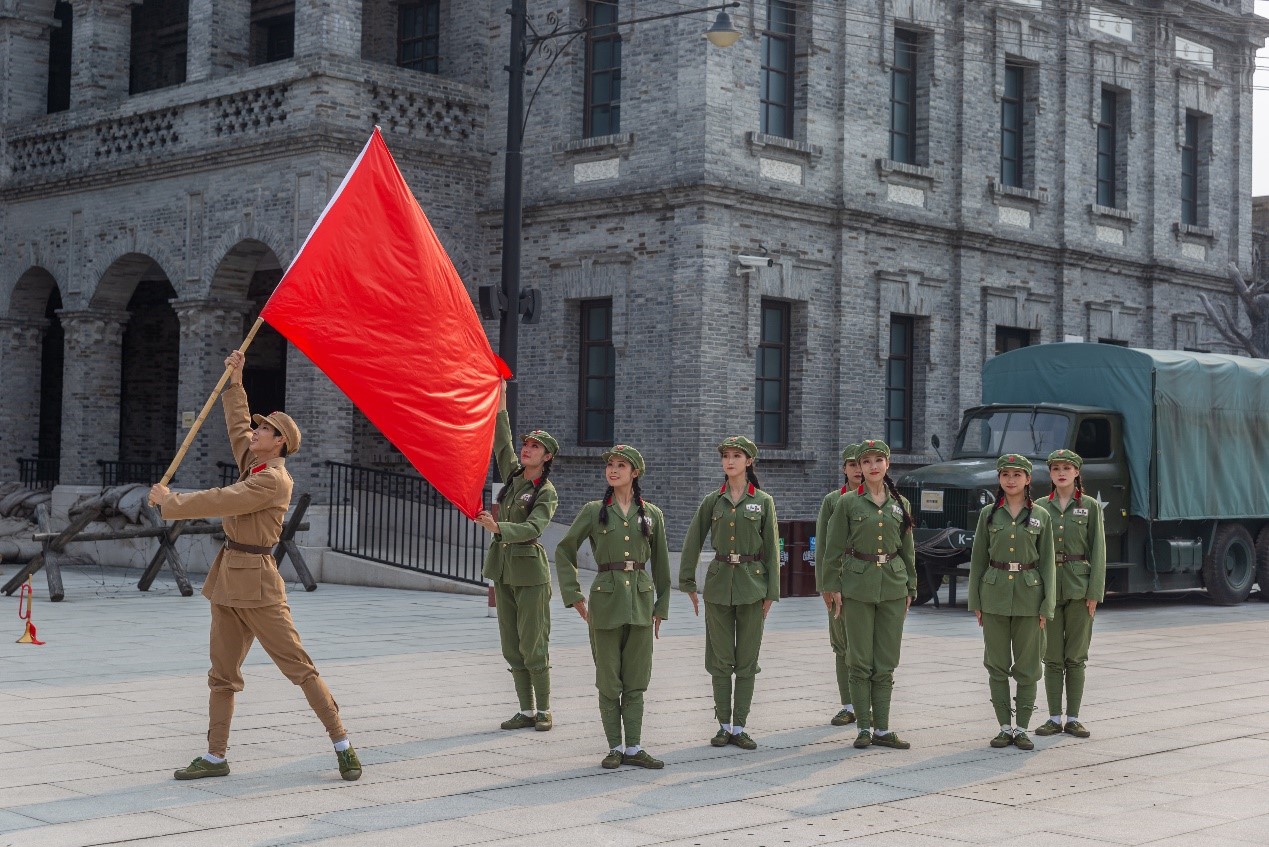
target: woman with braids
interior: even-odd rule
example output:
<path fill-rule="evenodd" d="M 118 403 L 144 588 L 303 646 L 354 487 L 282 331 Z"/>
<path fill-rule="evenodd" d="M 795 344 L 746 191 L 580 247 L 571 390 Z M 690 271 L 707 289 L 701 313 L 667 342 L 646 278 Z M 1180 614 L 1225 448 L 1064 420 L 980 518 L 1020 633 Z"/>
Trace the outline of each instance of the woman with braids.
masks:
<path fill-rule="evenodd" d="M 816 524 L 816 577 L 817 589 L 824 597 L 828 611 L 829 641 L 835 657 L 836 678 L 839 692 L 840 709 L 830 721 L 832 726 L 846 726 L 856 720 L 849 684 L 849 668 L 847 658 L 848 641 L 845 620 L 831 599 L 831 592 L 825 587 L 823 577 L 825 573 L 828 556 L 823 545 L 827 537 L 827 528 L 834 509 L 842 496 L 858 488 L 864 482 L 858 459 L 859 444 L 850 444 L 842 452 L 842 471 L 844 475 L 844 485 L 827 493 L 822 500 Z"/>
<path fill-rule="evenodd" d="M 1090 733 L 1078 720 L 1085 679 L 1085 669 L 1096 607 L 1104 596 L 1106 576 L 1106 558 L 1103 516 L 1099 502 L 1083 493 L 1081 476 L 1082 458 L 1072 450 L 1060 449 L 1046 457 L 1054 490 L 1039 505 L 1048 511 L 1053 528 L 1057 585 L 1054 616 L 1045 633 L 1044 678 L 1050 718 L 1035 731 L 1037 736 L 1049 736 L 1062 732 L 1081 738 L 1088 738 Z M 1065 725 L 1062 720 L 1062 698 L 1064 684 L 1067 704 Z"/>
<path fill-rule="evenodd" d="M 640 747 L 644 708 L 644 693 L 650 681 L 654 638 L 659 638 L 660 623 L 668 617 L 670 578 L 668 548 L 662 511 L 642 498 L 639 482 L 646 469 L 643 457 L 633 446 L 619 444 L 602 453 L 608 487 L 602 500 L 587 502 L 554 553 L 563 602 L 588 623 L 596 674 L 600 714 L 609 749 L 600 766 L 612 770 L 623 764 L 658 770 L 665 764 Z M 589 603 L 583 596 L 578 580 L 577 551 L 587 539 L 597 563 L 597 575 L 591 586 Z"/>
<path fill-rule="evenodd" d="M 765 620 L 772 604 L 780 598 L 779 543 L 774 500 L 760 488 L 753 465 L 758 453 L 755 443 L 742 436 L 731 436 L 717 445 L 725 478 L 722 486 L 705 497 L 690 525 L 684 541 L 679 574 L 679 589 L 688 593 L 695 614 L 700 615 L 696 569 L 707 534 L 715 554 L 708 564 L 704 588 L 706 639 L 705 667 L 711 676 L 719 730 L 709 742 L 717 748 L 731 744 L 746 750 L 756 750 L 756 743 L 745 731 L 753 695 Z"/>
<path fill-rule="evenodd" d="M 911 746 L 890 729 L 890 709 L 894 671 L 899 664 L 904 621 L 917 587 L 911 506 L 898 492 L 888 473 L 890 448 L 881 440 L 866 440 L 859 445 L 858 458 L 864 483 L 840 496 L 829 521 L 824 549 L 827 558 L 822 582 L 824 598 L 834 614 L 846 618 L 850 693 L 858 719 L 858 733 L 853 747 L 861 749 L 873 745 L 905 750 Z"/>
<path fill-rule="evenodd" d="M 1021 454 L 1007 454 L 997 460 L 999 487 L 994 505 L 980 512 L 972 547 L 968 605 L 983 630 L 985 645 L 984 664 L 988 671 L 991 699 L 1001 731 L 989 742 L 994 749 L 1015 746 L 1023 750 L 1035 749 L 1026 732 L 1032 715 L 1041 668 L 1045 623 L 1054 616 L 1055 594 L 1054 544 L 1049 513 L 1043 508 L 1035 508 L 1030 495 L 1032 462 Z M 1016 681 L 1016 712 L 1011 708 L 1009 676 Z"/>
<path fill-rule="evenodd" d="M 498 520 L 488 511 L 482 511 L 475 520 L 494 535 L 482 574 L 493 583 L 502 651 L 512 673 L 520 710 L 500 727 L 505 730 L 528 728 L 549 732 L 553 725 L 550 709 L 549 647 L 551 586 L 547 555 L 539 540 L 558 506 L 557 493 L 549 478 L 553 458 L 558 452 L 558 442 L 544 430 L 535 430 L 524 437 L 517 461 L 506 408 L 505 384 L 495 428 L 495 458 L 504 484 L 498 497 L 499 511 Z"/>

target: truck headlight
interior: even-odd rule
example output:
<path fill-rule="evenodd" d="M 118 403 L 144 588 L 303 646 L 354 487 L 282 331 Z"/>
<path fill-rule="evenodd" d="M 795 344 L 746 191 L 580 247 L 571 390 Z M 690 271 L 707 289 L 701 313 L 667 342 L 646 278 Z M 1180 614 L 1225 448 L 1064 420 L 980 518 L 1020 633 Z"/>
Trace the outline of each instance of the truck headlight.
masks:
<path fill-rule="evenodd" d="M 985 507 L 991 505 L 995 499 L 995 494 L 987 489 L 981 489 L 978 494 L 978 505 L 981 507 Z"/>

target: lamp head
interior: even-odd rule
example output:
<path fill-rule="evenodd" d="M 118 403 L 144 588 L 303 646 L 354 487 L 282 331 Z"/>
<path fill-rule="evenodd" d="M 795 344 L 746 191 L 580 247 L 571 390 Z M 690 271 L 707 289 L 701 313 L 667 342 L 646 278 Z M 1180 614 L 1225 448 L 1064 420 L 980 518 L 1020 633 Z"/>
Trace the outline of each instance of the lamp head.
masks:
<path fill-rule="evenodd" d="M 729 47 L 736 43 L 742 33 L 732 25 L 730 17 L 726 11 L 720 11 L 711 27 L 703 35 L 716 47 Z"/>

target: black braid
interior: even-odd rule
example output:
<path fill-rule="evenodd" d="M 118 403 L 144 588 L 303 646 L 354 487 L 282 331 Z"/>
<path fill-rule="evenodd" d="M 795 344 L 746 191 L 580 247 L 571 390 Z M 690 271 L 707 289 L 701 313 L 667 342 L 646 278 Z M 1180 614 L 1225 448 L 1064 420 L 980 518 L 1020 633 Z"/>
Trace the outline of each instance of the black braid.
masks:
<path fill-rule="evenodd" d="M 535 505 L 538 494 L 541 489 L 548 481 L 552 466 L 553 458 L 545 461 L 541 474 L 534 484 L 534 486 L 531 497 L 526 506 L 526 514 L 531 513 Z"/>
<path fill-rule="evenodd" d="M 902 512 L 903 517 L 902 522 L 901 533 L 911 530 L 914 525 L 914 521 L 903 501 L 891 477 L 886 473 L 883 478 L 884 483 L 888 491 L 898 504 Z"/>
<path fill-rule="evenodd" d="M 989 521 L 994 518 L 994 515 L 998 509 L 1002 507 L 1005 501 L 1005 493 L 1002 487 L 998 485 L 994 503 L 991 511 L 989 514 Z"/>
<path fill-rule="evenodd" d="M 1080 499 L 1083 495 L 1082 477 L 1080 473 L 1077 472 L 1075 479 L 1075 498 L 1078 506 Z"/>
<path fill-rule="evenodd" d="M 638 502 L 638 513 L 641 532 L 645 538 L 650 539 L 651 535 L 650 522 L 646 517 L 644 502 L 641 493 L 639 478 L 636 476 L 633 480 L 632 486 L 634 499 Z"/>
<path fill-rule="evenodd" d="M 1031 493 L 1031 486 L 1029 482 L 1025 488 L 1025 494 L 1026 498 L 1025 505 L 1025 510 L 1020 517 L 1021 522 L 1024 524 L 1029 520 L 1033 507 L 1033 503 Z"/>
<path fill-rule="evenodd" d="M 601 508 L 599 514 L 599 521 L 602 525 L 607 526 L 608 520 L 608 506 L 614 493 L 613 487 L 609 484 L 601 501 Z"/>
<path fill-rule="evenodd" d="M 752 465 L 751 465 L 746 468 L 746 474 L 748 482 L 756 489 L 760 489 L 761 486 Z"/>
<path fill-rule="evenodd" d="M 499 493 L 497 502 L 501 508 L 511 489 L 513 480 L 517 477 L 523 475 L 524 471 L 523 466 L 520 466 L 505 480 L 502 488 Z"/>

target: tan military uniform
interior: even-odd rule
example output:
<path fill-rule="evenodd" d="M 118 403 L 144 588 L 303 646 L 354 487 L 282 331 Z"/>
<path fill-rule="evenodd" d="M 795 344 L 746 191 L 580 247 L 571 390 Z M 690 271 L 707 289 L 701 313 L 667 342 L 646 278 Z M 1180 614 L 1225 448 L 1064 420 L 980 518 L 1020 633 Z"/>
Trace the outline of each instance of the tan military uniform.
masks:
<path fill-rule="evenodd" d="M 258 641 L 285 676 L 302 689 L 311 707 L 321 720 L 333 742 L 346 737 L 335 700 L 302 646 L 289 610 L 284 583 L 272 554 L 231 550 L 226 546 L 219 551 L 201 591 L 211 604 L 208 753 L 225 757 L 236 694 L 245 688 L 241 668 L 254 640 Z M 169 494 L 159 505 L 164 519 L 171 520 L 221 517 L 227 539 L 242 545 L 271 548 L 278 543 L 294 485 L 281 457 L 261 463 L 250 453 L 251 418 L 246 393 L 241 384 L 230 384 L 222 395 L 229 438 L 240 472 L 240 481 L 228 487 L 184 494 Z"/>

